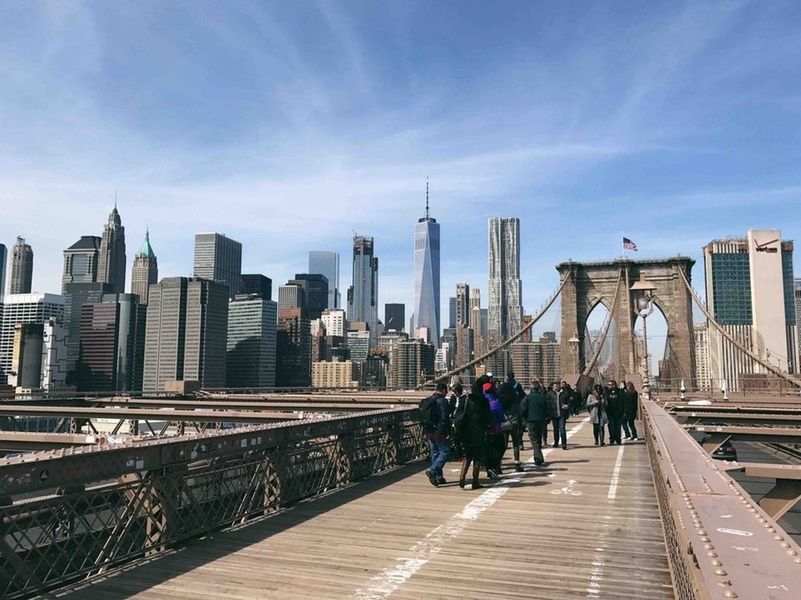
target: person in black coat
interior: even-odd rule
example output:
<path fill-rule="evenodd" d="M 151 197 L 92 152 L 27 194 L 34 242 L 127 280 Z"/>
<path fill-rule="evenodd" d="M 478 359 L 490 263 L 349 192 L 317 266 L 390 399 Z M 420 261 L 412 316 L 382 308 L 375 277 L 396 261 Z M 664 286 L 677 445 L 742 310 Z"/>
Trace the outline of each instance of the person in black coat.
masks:
<path fill-rule="evenodd" d="M 548 403 L 543 389 L 539 382 L 535 382 L 529 394 L 520 402 L 520 416 L 528 423 L 528 433 L 532 449 L 534 461 L 537 466 L 541 466 L 545 464 L 542 449 L 543 432 L 546 428 L 546 423 L 549 413 Z"/>
<path fill-rule="evenodd" d="M 627 440 L 638 440 L 638 434 L 635 423 L 638 415 L 638 394 L 632 382 L 628 382 L 625 389 L 622 393 L 624 404 L 624 409 L 622 425 Z"/>
<path fill-rule="evenodd" d="M 607 403 L 607 414 L 609 421 L 608 425 L 609 433 L 610 445 L 622 443 L 621 436 L 621 429 L 624 412 L 624 400 L 616 381 L 610 379 L 604 393 Z"/>
<path fill-rule="evenodd" d="M 523 444 L 523 433 L 524 425 L 519 413 L 519 406 L 521 401 L 526 395 L 520 383 L 515 380 L 515 376 L 513 372 L 509 370 L 506 381 L 501 386 L 499 392 L 499 399 L 512 427 L 507 434 L 507 439 L 504 446 L 504 452 L 510 436 L 513 446 L 514 458 L 517 472 L 523 472 L 520 460 L 520 454 Z"/>
<path fill-rule="evenodd" d="M 466 399 L 464 411 L 455 423 L 455 431 L 461 442 L 463 457 L 459 482 L 460 489 L 465 487 L 467 473 L 472 463 L 472 490 L 482 487 L 478 480 L 481 462 L 487 431 L 491 416 L 489 403 L 482 391 L 483 384 L 489 381 L 489 377 L 483 376 L 474 383 L 469 394 Z"/>

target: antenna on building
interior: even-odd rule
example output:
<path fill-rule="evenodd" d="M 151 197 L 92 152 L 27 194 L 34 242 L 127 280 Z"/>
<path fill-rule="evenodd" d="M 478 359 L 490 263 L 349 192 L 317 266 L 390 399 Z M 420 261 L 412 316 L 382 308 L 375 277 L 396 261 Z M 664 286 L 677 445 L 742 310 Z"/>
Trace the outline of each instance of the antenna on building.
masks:
<path fill-rule="evenodd" d="M 427 175 L 426 180 L 426 220 L 430 219 L 429 218 L 429 179 Z"/>
<path fill-rule="evenodd" d="M 118 190 L 116 186 L 115 188 L 115 192 L 114 207 L 115 211 L 117 208 L 117 202 Z"/>

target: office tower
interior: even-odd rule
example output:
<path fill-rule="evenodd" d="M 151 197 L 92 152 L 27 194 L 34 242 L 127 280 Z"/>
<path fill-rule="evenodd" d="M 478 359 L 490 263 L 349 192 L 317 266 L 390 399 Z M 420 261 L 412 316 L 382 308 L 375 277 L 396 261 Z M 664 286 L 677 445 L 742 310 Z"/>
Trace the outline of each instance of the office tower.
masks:
<path fill-rule="evenodd" d="M 489 243 L 489 264 L 488 337 L 491 346 L 497 345 L 517 333 L 520 329 L 522 314 L 521 298 L 522 290 L 520 274 L 519 218 L 490 218 L 488 223 Z"/>
<path fill-rule="evenodd" d="M 98 281 L 98 261 L 101 238 L 96 236 L 82 236 L 78 241 L 64 251 L 64 266 L 62 280 L 62 293 L 66 292 L 66 285 L 72 283 L 93 283 Z"/>
<path fill-rule="evenodd" d="M 228 295 L 229 289 L 226 285 L 200 278 L 171 277 L 151 286 L 147 313 L 143 384 L 143 390 L 147 392 L 164 391 L 166 384 L 171 381 L 195 381 L 205 388 L 225 387 L 225 374 L 227 343 Z"/>
<path fill-rule="evenodd" d="M 452 328 L 455 327 L 457 320 L 457 297 L 449 297 L 449 314 L 448 327 Z"/>
<path fill-rule="evenodd" d="M 227 237 L 223 234 L 213 233 L 197 233 L 195 237 L 194 260 L 194 277 L 207 279 L 225 285 L 229 290 L 229 298 L 233 298 L 239 291 L 241 283 L 241 267 L 242 247 L 241 243 Z"/>
<path fill-rule="evenodd" d="M 695 324 L 694 329 L 695 357 L 696 361 L 696 383 L 699 390 L 706 391 L 711 391 L 713 388 L 710 373 L 708 324 Z M 644 356 L 644 351 L 639 355 Z"/>
<path fill-rule="evenodd" d="M 345 337 L 348 324 L 345 315 L 345 311 L 341 309 L 327 309 L 321 314 L 321 319 L 326 331 L 327 336 Z"/>
<path fill-rule="evenodd" d="M 781 240 L 781 232 L 777 230 L 749 230 L 746 238 L 731 238 L 713 241 L 704 248 L 706 291 L 708 307 L 714 318 L 728 333 L 766 361 L 787 372 L 796 372 L 798 344 L 793 278 L 793 242 Z M 710 376 L 719 390 L 724 382 L 728 391 L 750 388 L 762 388 L 768 385 L 769 376 L 764 368 L 725 340 L 715 328 L 710 327 L 708 332 L 710 360 Z"/>
<path fill-rule="evenodd" d="M 253 296 L 254 295 L 264 300 L 272 300 L 271 291 L 272 293 L 272 281 L 270 278 L 260 274 L 243 274 L 241 278 L 242 283 L 240 293 L 243 295 Z"/>
<path fill-rule="evenodd" d="M 276 386 L 281 388 L 288 387 L 309 387 L 311 383 L 311 336 L 309 320 L 304 316 L 302 308 L 288 308 L 286 309 L 279 309 L 277 333 L 276 368 Z"/>
<path fill-rule="evenodd" d="M 289 283 L 279 287 L 278 294 L 278 310 L 297 308 L 305 308 L 305 297 L 303 287 L 298 284 Z"/>
<path fill-rule="evenodd" d="M 391 376 L 390 387 L 398 389 L 415 389 L 421 384 L 434 378 L 434 370 L 435 350 L 433 345 L 425 343 L 421 340 L 400 341 L 392 352 L 390 372 Z"/>
<path fill-rule="evenodd" d="M 460 367 L 472 361 L 474 356 L 474 330 L 466 325 L 462 324 L 457 324 L 456 331 L 456 341 L 455 366 Z M 468 373 L 463 374 L 463 378 L 472 374 L 474 369 L 470 369 Z"/>
<path fill-rule="evenodd" d="M 145 240 L 135 256 L 132 270 L 131 293 L 138 295 L 140 304 L 147 304 L 148 300 L 148 295 L 150 286 L 158 283 L 158 267 L 157 258 L 153 250 L 149 240 L 149 231 L 146 231 Z"/>
<path fill-rule="evenodd" d="M 327 308 L 328 300 L 328 281 L 324 274 L 296 274 L 294 279 L 290 280 L 287 285 L 298 285 L 303 289 L 304 305 L 308 318 L 312 320 L 319 319 L 323 311 Z"/>
<path fill-rule="evenodd" d="M 448 343 L 451 352 L 450 355 L 451 362 L 455 357 L 457 346 L 457 330 L 456 326 L 453 327 L 445 328 L 441 339 L 441 343 Z"/>
<path fill-rule="evenodd" d="M 333 389 L 340 388 L 354 388 L 359 387 L 359 381 L 357 365 L 350 360 L 344 361 L 335 360 L 328 362 L 314 362 L 312 365 L 312 387 Z"/>
<path fill-rule="evenodd" d="M 309 251 L 308 272 L 311 274 L 320 274 L 325 276 L 328 282 L 328 297 L 326 309 L 341 308 L 341 301 L 339 287 L 339 269 L 340 267 L 339 254 L 335 252 L 321 251 Z"/>
<path fill-rule="evenodd" d="M 10 294 L 4 297 L 2 316 L 0 322 L 0 383 L 5 383 L 10 373 L 12 365 L 15 327 L 19 324 L 34 323 L 42 324 L 52 319 L 59 323 L 63 320 L 64 308 L 64 298 L 59 295 L 40 293 L 32 293 L 28 294 Z"/>
<path fill-rule="evenodd" d="M 527 388 L 535 378 L 540 379 L 543 384 L 548 385 L 554 381 L 561 381 L 562 376 L 561 369 L 561 355 L 560 344 L 550 337 L 542 336 L 538 341 L 521 343 L 517 342 L 511 345 L 510 357 L 511 363 L 510 367 L 514 370 L 516 377 Z"/>
<path fill-rule="evenodd" d="M 121 295 L 125 290 L 126 257 L 125 244 L 125 232 L 115 203 L 104 229 L 101 239 L 98 258 L 97 281 L 110 284 L 113 292 Z"/>
<path fill-rule="evenodd" d="M 351 361 L 358 363 L 362 363 L 366 362 L 369 354 L 370 344 L 370 332 L 365 330 L 360 331 L 347 331 L 347 343 L 350 350 L 350 355 Z"/>
<path fill-rule="evenodd" d="M 64 312 L 63 323 L 68 333 L 67 369 L 68 373 L 68 383 L 76 385 L 80 390 L 80 383 L 78 379 L 78 364 L 80 347 L 81 325 L 81 313 L 83 304 L 99 303 L 104 295 L 112 293 L 112 288 L 110 284 L 99 282 L 81 282 L 63 284 Z"/>
<path fill-rule="evenodd" d="M 236 388 L 251 387 L 256 388 L 271 387 L 275 385 L 276 369 L 277 303 L 258 294 L 242 294 L 236 296 L 229 304 L 227 347 L 226 387 Z"/>
<path fill-rule="evenodd" d="M 18 392 L 38 390 L 40 386 L 43 337 L 43 323 L 23 323 L 14 325 L 14 333 L 12 355 L 12 363 L 8 379 L 8 385 L 12 386 Z"/>
<path fill-rule="evenodd" d="M 384 331 L 405 331 L 405 305 L 401 303 L 386 303 L 385 308 Z"/>
<path fill-rule="evenodd" d="M 6 291 L 5 285 L 6 279 L 7 249 L 5 245 L 0 242 L 0 302 Z"/>
<path fill-rule="evenodd" d="M 75 390 L 74 386 L 67 386 L 68 373 L 66 368 L 67 362 L 67 330 L 54 319 L 47 319 L 43 325 L 43 341 L 41 365 L 41 389 L 46 392 L 53 392 Z"/>
<path fill-rule="evenodd" d="M 430 340 L 436 349 L 439 344 L 439 338 L 441 329 L 440 314 L 440 225 L 429 215 L 428 181 L 426 187 L 426 209 L 425 216 L 419 219 L 414 229 L 414 300 L 415 330 L 424 327 L 429 330 Z"/>
<path fill-rule="evenodd" d="M 456 292 L 456 314 L 455 325 L 465 325 L 469 327 L 471 324 L 471 291 L 469 285 L 465 282 L 457 284 Z"/>
<path fill-rule="evenodd" d="M 16 243 L 12 249 L 9 294 L 27 294 L 31 293 L 32 287 L 33 260 L 34 256 L 31 246 L 27 244 L 24 238 L 17 237 Z"/>
<path fill-rule="evenodd" d="M 450 356 L 450 343 L 443 341 L 440 348 L 435 351 L 435 360 L 434 365 L 435 373 L 442 373 L 447 372 L 450 368 L 451 357 Z"/>
<path fill-rule="evenodd" d="M 369 325 L 370 331 L 374 333 L 378 318 L 377 308 L 378 304 L 378 258 L 374 256 L 374 238 L 356 235 L 353 240 L 353 267 L 352 272 L 353 282 L 348 291 L 348 321 L 363 321 Z"/>
<path fill-rule="evenodd" d="M 141 391 L 142 379 L 145 337 L 145 322 L 146 306 L 139 303 L 139 296 L 135 294 L 117 294 L 111 293 L 102 295 L 100 302 L 83 304 L 81 308 L 79 353 L 77 382 L 79 391 Z"/>

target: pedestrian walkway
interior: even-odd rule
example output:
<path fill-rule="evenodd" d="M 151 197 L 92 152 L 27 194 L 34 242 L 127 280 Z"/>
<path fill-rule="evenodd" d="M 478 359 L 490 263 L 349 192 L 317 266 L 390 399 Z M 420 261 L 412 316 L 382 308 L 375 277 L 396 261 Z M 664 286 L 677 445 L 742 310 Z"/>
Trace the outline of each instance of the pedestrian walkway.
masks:
<path fill-rule="evenodd" d="M 524 598 L 673 599 L 673 592 L 645 442 L 600 448 L 593 446 L 591 425 L 576 417 L 569 424 L 569 450 L 548 449 L 546 469 L 527 465 L 527 473 L 514 473 L 506 455 L 505 480 L 480 490 L 458 489 L 457 463 L 446 464 L 447 484 L 435 489 L 424 475 L 422 464 L 408 465 L 242 528 L 214 534 L 158 559 L 112 574 L 102 581 L 59 594 L 70 598 L 205 599 L 246 599 L 349 598 L 357 600 L 438 598 L 447 599 Z"/>

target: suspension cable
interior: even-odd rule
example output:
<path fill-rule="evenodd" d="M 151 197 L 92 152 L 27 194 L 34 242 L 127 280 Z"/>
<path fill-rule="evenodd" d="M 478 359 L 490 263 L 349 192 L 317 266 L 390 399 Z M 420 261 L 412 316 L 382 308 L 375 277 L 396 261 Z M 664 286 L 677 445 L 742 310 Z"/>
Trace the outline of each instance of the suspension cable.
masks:
<path fill-rule="evenodd" d="M 620 288 L 623 277 L 623 269 L 619 273 L 614 295 L 613 305 L 606 318 L 601 335 L 590 360 L 585 367 L 582 373 L 585 376 L 589 374 L 595 366 L 607 337 L 608 332 L 617 309 L 620 295 Z"/>
<path fill-rule="evenodd" d="M 536 316 L 519 331 L 499 345 L 473 360 L 434 379 L 435 382 L 443 381 L 468 369 L 482 362 L 491 356 L 504 349 L 516 341 L 534 326 L 552 305 L 559 296 L 567 282 L 569 276 L 566 276 L 560 284 L 557 290 L 553 293 L 540 310 Z"/>
<path fill-rule="evenodd" d="M 726 340 L 766 369 L 774 374 L 798 387 L 801 387 L 801 380 L 783 371 L 774 365 L 762 359 L 750 349 L 745 346 L 724 329 L 714 318 L 704 303 L 690 284 L 683 270 L 679 269 L 682 280 L 696 303 L 705 315 L 710 323 L 721 333 Z"/>

